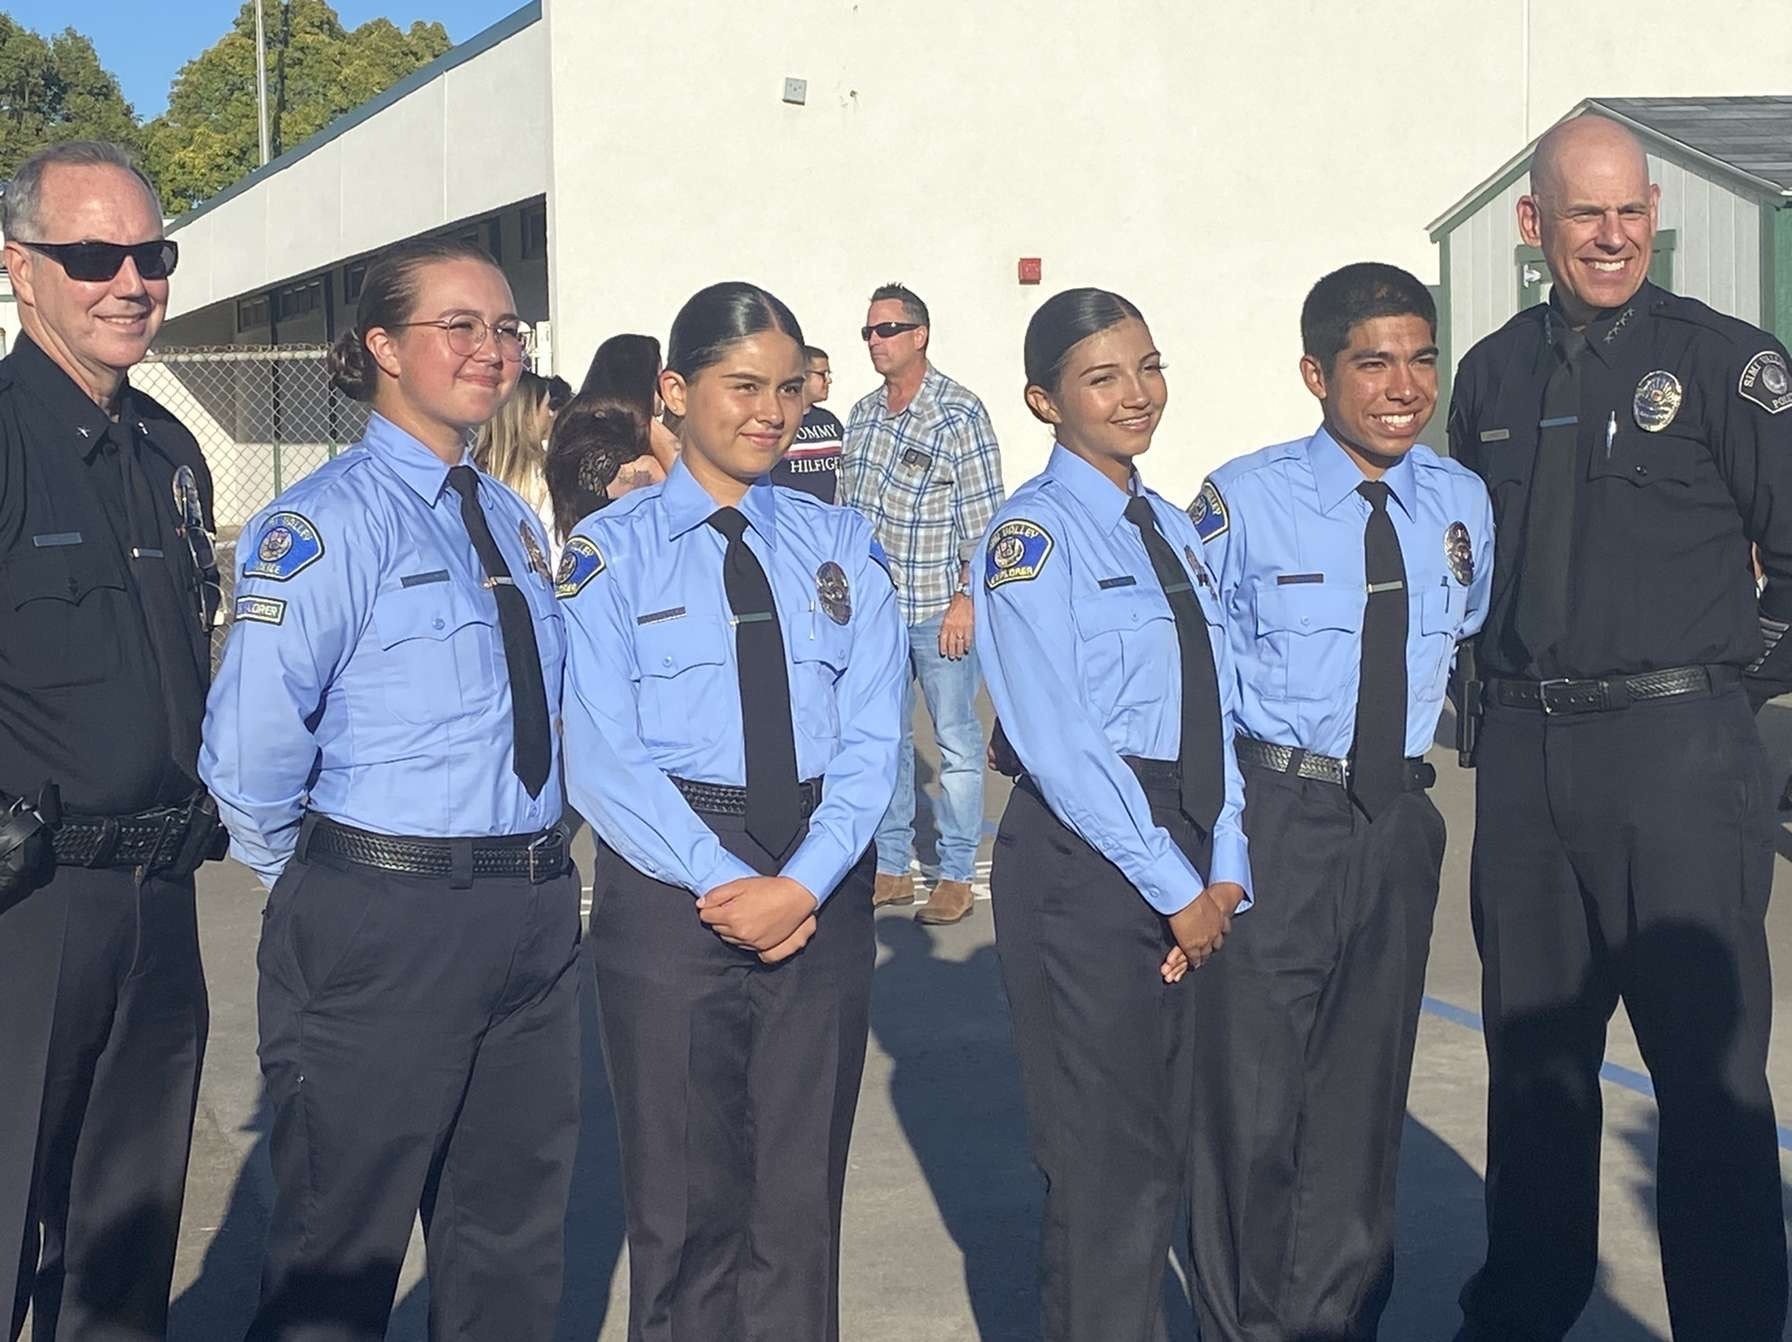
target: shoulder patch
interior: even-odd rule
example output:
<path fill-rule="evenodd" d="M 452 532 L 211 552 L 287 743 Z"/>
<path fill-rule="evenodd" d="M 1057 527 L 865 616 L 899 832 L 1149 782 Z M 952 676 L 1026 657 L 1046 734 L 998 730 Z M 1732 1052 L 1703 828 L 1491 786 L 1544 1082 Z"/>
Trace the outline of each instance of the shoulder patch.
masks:
<path fill-rule="evenodd" d="M 1046 530 L 1035 523 L 1024 519 L 1014 519 L 1000 524 L 991 535 L 986 556 L 986 589 L 993 590 L 1007 582 L 1030 580 L 1037 577 L 1054 547 L 1054 540 Z"/>
<path fill-rule="evenodd" d="M 311 521 L 298 512 L 280 511 L 271 515 L 262 526 L 253 557 L 244 569 L 244 577 L 255 577 L 281 581 L 289 580 L 322 557 L 324 548 L 320 533 Z"/>
<path fill-rule="evenodd" d="M 1766 349 L 1754 355 L 1748 362 L 1739 378 L 1738 391 L 1743 398 L 1756 404 L 1771 414 L 1777 414 L 1792 406 L 1792 382 L 1785 357 L 1778 350 Z"/>
<path fill-rule="evenodd" d="M 234 604 L 234 620 L 279 625 L 283 623 L 286 602 L 280 599 L 252 596 L 238 596 Z"/>
<path fill-rule="evenodd" d="M 569 539 L 562 552 L 555 578 L 555 594 L 558 599 L 565 600 L 576 596 L 593 579 L 605 570 L 606 563 L 597 545 L 587 537 L 575 535 Z"/>
<path fill-rule="evenodd" d="M 1188 514 L 1203 542 L 1210 542 L 1229 530 L 1229 514 L 1226 504 L 1212 479 L 1204 483 L 1199 493 L 1188 509 Z"/>

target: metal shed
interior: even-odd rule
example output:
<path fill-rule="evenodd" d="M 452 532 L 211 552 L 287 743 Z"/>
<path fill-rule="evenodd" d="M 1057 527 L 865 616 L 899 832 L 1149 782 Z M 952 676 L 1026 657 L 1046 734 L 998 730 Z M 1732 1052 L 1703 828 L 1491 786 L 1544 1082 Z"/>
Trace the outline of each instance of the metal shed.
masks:
<path fill-rule="evenodd" d="M 1629 126 L 1645 144 L 1652 180 L 1662 187 L 1652 280 L 1787 337 L 1792 334 L 1792 96 L 1698 98 L 1601 98 L 1582 101 L 1567 117 L 1596 112 Z M 1427 227 L 1440 249 L 1439 319 L 1446 377 L 1469 348 L 1520 310 L 1548 297 L 1549 278 L 1540 252 L 1521 243 L 1516 222 L 1516 203 L 1528 190 L 1533 141 Z"/>

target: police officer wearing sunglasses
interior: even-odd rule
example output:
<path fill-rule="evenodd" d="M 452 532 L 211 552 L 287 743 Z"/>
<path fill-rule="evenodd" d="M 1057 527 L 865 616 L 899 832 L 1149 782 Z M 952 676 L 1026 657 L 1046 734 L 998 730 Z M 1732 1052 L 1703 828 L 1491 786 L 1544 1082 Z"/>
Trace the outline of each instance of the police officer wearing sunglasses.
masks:
<path fill-rule="evenodd" d="M 116 145 L 73 141 L 33 154 L 15 172 L 0 210 L 6 258 L 23 330 L 0 372 L 0 1079 L 0 1264 L 20 1264 L 12 1317 L 31 1307 L 37 1336 L 163 1335 L 207 1016 L 192 876 L 222 833 L 196 774 L 217 588 L 209 531 L 211 480 L 194 438 L 164 409 L 127 381 L 161 326 L 175 257 L 153 189 Z"/>

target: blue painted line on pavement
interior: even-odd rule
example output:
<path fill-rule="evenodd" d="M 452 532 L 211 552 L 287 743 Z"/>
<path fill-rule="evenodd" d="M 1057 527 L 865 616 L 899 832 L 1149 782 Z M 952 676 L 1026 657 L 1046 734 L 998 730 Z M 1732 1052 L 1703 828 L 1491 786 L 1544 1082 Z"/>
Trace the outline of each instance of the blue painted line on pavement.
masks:
<path fill-rule="evenodd" d="M 1423 1009 L 1429 1014 L 1484 1035 L 1484 1022 L 1479 1014 L 1446 1001 L 1426 995 L 1422 1000 Z M 1656 1098 L 1652 1082 L 1647 1074 L 1607 1061 L 1601 1068 L 1600 1076 L 1603 1081 L 1619 1086 L 1652 1100 Z M 1778 1144 L 1782 1150 L 1792 1152 L 1792 1130 L 1780 1124 L 1777 1128 Z"/>

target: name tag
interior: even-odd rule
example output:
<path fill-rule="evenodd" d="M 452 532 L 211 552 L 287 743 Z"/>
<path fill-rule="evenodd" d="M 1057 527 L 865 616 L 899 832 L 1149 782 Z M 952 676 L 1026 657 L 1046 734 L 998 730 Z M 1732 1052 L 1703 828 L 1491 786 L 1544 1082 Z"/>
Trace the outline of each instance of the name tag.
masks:
<path fill-rule="evenodd" d="M 637 625 L 648 625 L 667 621 L 683 617 L 686 613 L 686 607 L 680 606 L 642 615 L 637 618 Z"/>
<path fill-rule="evenodd" d="M 1323 583 L 1325 574 L 1321 573 L 1305 573 L 1301 574 L 1287 574 L 1277 575 L 1276 580 L 1277 585 L 1292 585 L 1315 584 Z"/>
<path fill-rule="evenodd" d="M 1480 442 L 1496 442 L 1509 440 L 1511 436 L 1510 430 L 1505 428 L 1497 428 L 1480 431 L 1479 438 Z"/>
<path fill-rule="evenodd" d="M 1129 575 L 1098 579 L 1098 587 L 1103 590 L 1128 587 L 1137 585 L 1137 577 Z"/>
<path fill-rule="evenodd" d="M 449 582 L 450 574 L 445 570 L 432 571 L 402 576 L 401 581 L 402 587 L 409 588 L 437 583 Z"/>
<path fill-rule="evenodd" d="M 83 543 L 82 533 L 76 531 L 35 535 L 31 539 L 35 548 L 53 548 L 79 545 Z"/>

